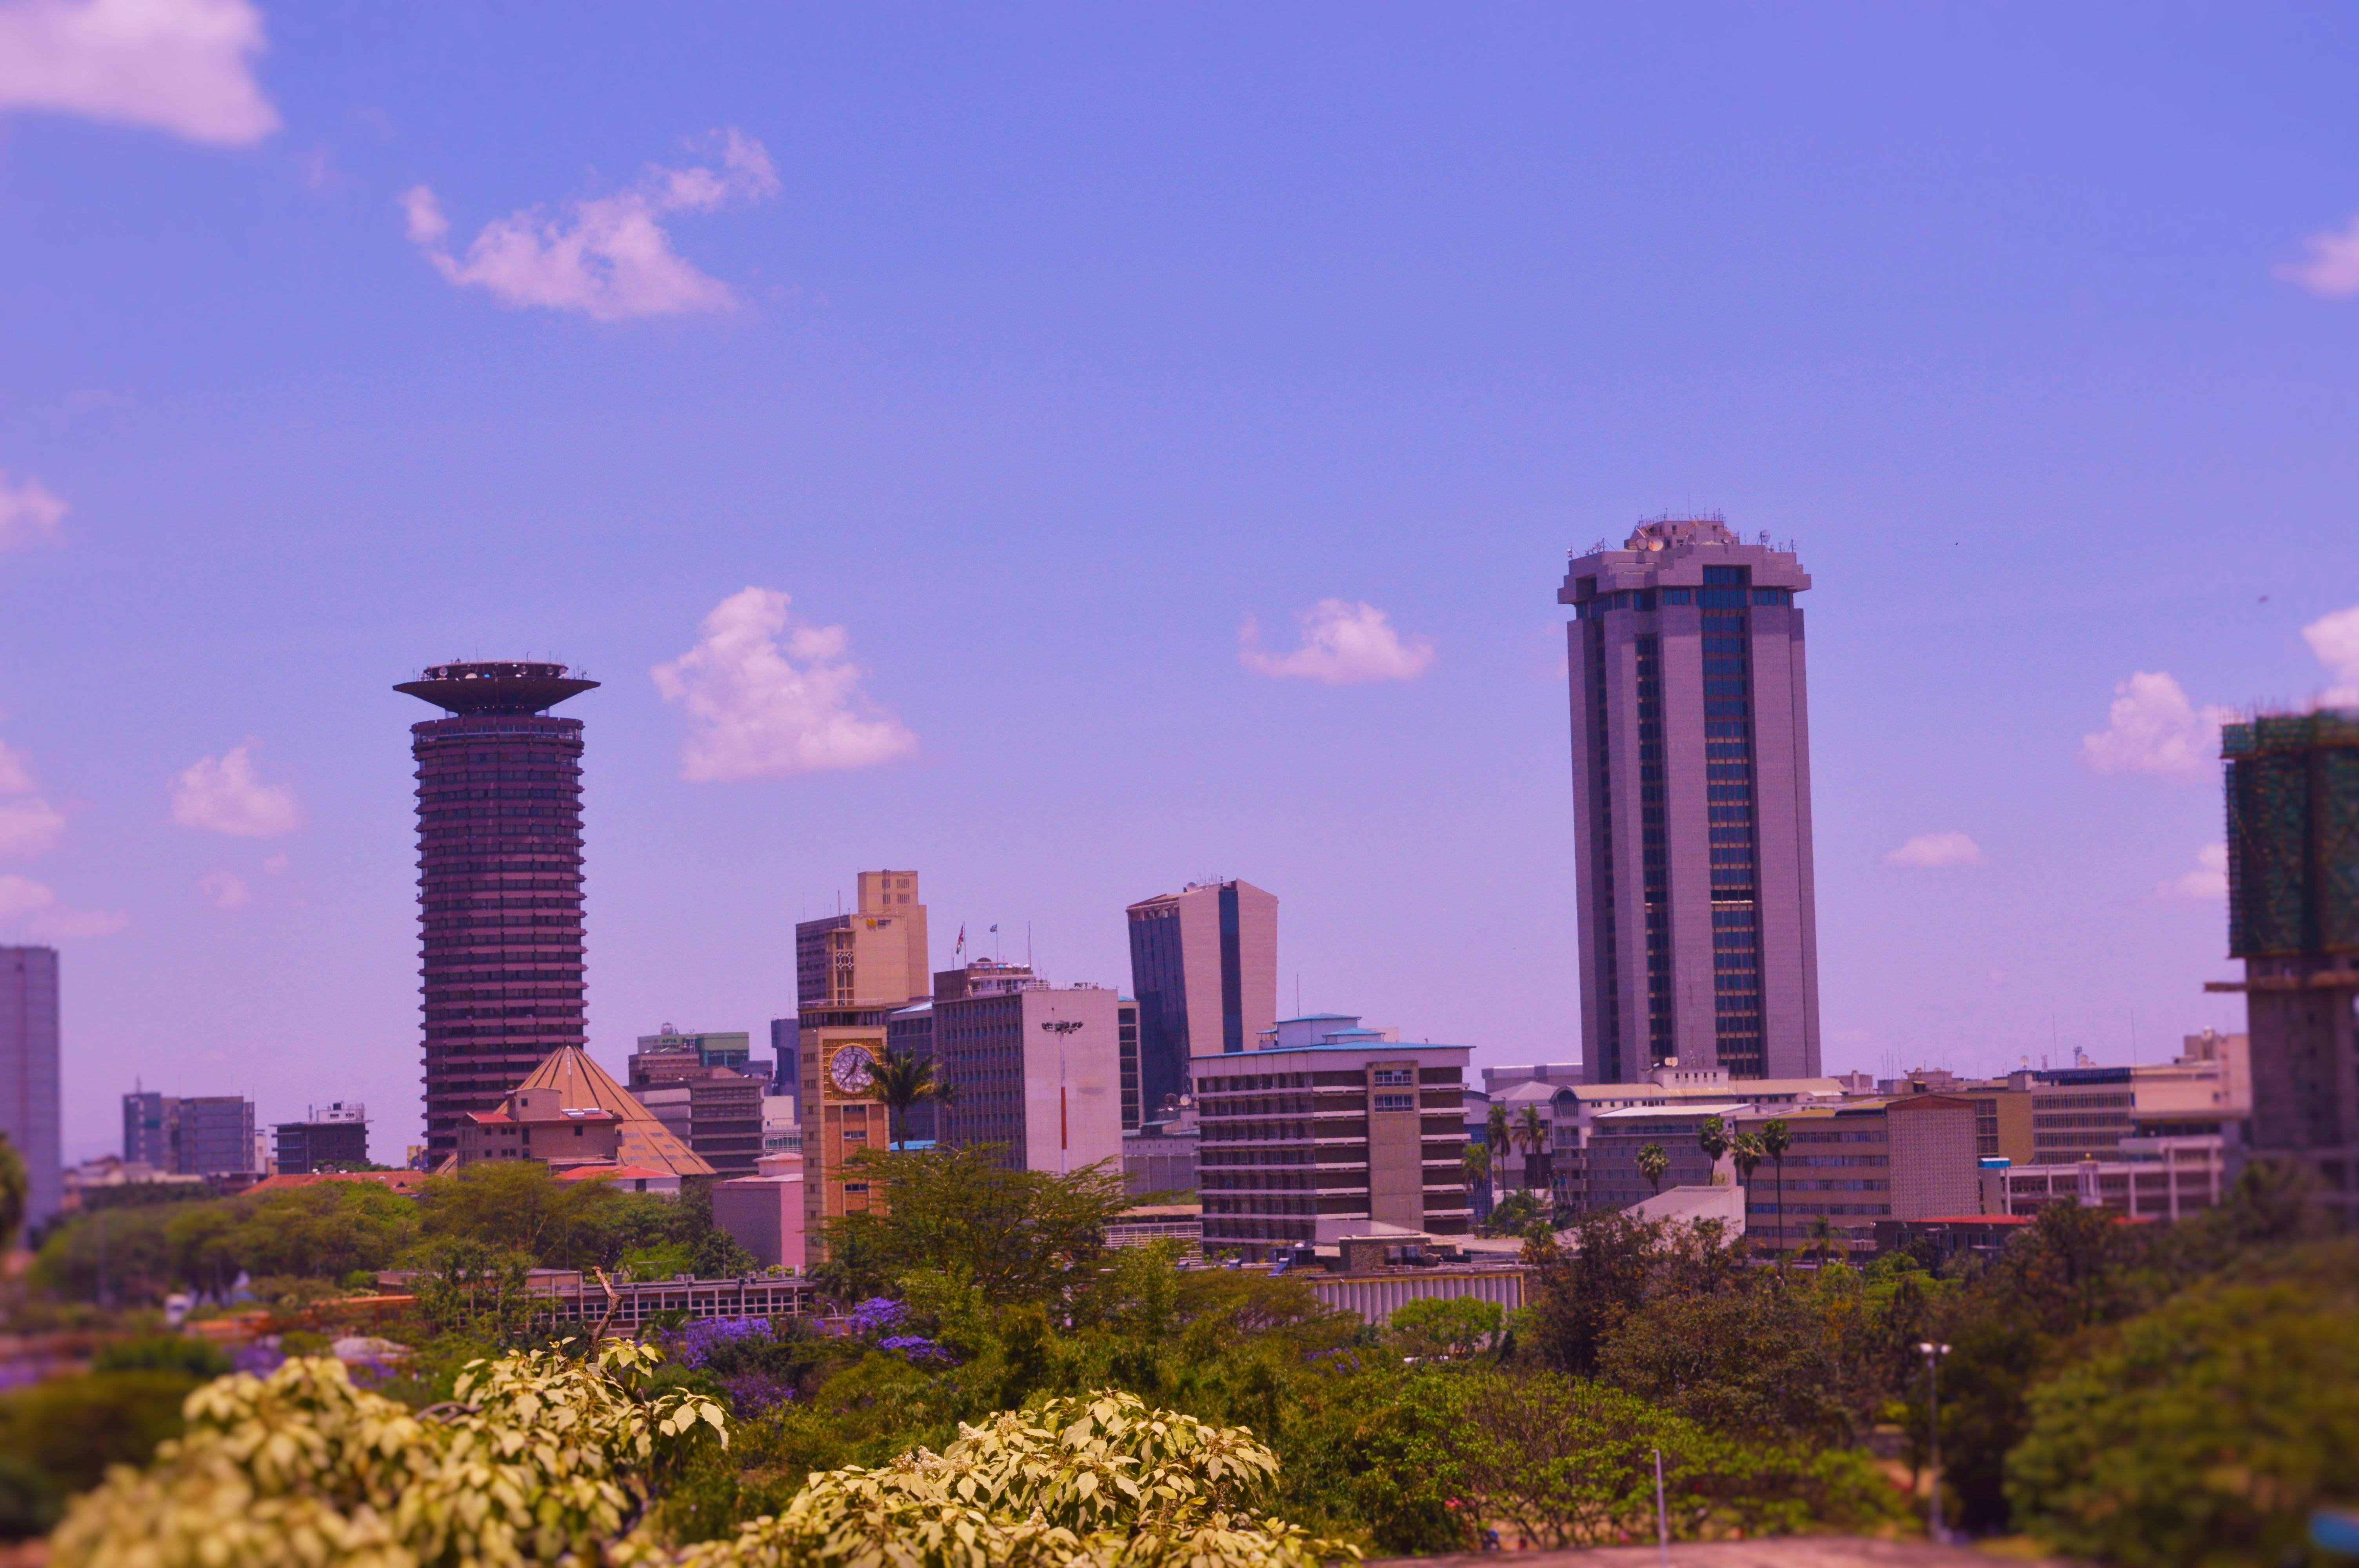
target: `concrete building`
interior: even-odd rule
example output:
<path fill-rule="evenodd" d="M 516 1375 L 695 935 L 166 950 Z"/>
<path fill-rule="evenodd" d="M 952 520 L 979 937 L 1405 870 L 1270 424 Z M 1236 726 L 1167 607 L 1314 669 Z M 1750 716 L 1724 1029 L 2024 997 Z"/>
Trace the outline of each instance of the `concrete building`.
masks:
<path fill-rule="evenodd" d="M 559 1108 L 600 1108 L 613 1115 L 618 1145 L 613 1158 L 620 1165 L 650 1170 L 673 1177 L 709 1177 L 714 1173 L 711 1165 L 695 1154 L 583 1050 L 567 1046 L 550 1054 L 517 1087 L 517 1091 L 549 1090 Z M 439 1169 L 455 1169 L 456 1151 Z"/>
<path fill-rule="evenodd" d="M 1117 1000 L 1116 1026 L 1121 1092 L 1121 1123 L 1125 1135 L 1138 1130 L 1144 1124 L 1149 1107 L 1145 1103 L 1140 1066 L 1137 1003 L 1125 996 Z"/>
<path fill-rule="evenodd" d="M 1122 1139 L 1124 1173 L 1128 1190 L 1138 1195 L 1151 1193 L 1194 1194 L 1199 1186 L 1201 1136 L 1191 1097 L 1170 1119 L 1151 1123 Z"/>
<path fill-rule="evenodd" d="M 1710 1186 L 1730 1183 L 1732 1165 L 1725 1155 L 1716 1163 L 1703 1154 L 1697 1138 L 1705 1121 L 1715 1116 L 1729 1125 L 1750 1108 L 1743 1100 L 1719 1100 L 1632 1105 L 1597 1112 L 1592 1119 L 1586 1153 L 1586 1207 L 1626 1209 L 1676 1188 Z M 1638 1157 L 1648 1145 L 1659 1146 L 1669 1159 L 1668 1168 L 1658 1185 L 1645 1177 Z"/>
<path fill-rule="evenodd" d="M 178 1173 L 177 1124 L 178 1098 L 152 1091 L 136 1090 L 123 1097 L 124 1143 L 122 1160 L 128 1164 L 165 1173 Z"/>
<path fill-rule="evenodd" d="M 556 1088 L 519 1088 L 512 1091 L 496 1109 L 467 1113 L 461 1125 L 456 1157 L 460 1168 L 487 1161 L 531 1161 L 560 1168 L 619 1164 L 622 1143 L 621 1117 L 598 1106 L 566 1106 Z"/>
<path fill-rule="evenodd" d="M 805 1240 L 802 1162 L 798 1155 L 767 1155 L 755 1174 L 716 1183 L 712 1193 L 713 1224 L 748 1250 L 762 1266 L 802 1272 L 809 1261 Z"/>
<path fill-rule="evenodd" d="M 898 1005 L 928 994 L 929 973 L 927 915 L 914 870 L 858 872 L 857 909 L 797 925 L 798 1008 L 806 1018 L 814 1007 L 839 1009 L 870 1004 Z"/>
<path fill-rule="evenodd" d="M 1780 1168 L 1766 1161 L 1754 1171 L 1747 1187 L 1748 1233 L 1759 1251 L 1793 1253 L 1811 1246 L 1814 1220 L 1826 1217 L 1850 1251 L 1873 1252 L 1876 1221 L 1972 1215 L 1982 1211 L 1974 1107 L 1964 1098 L 1925 1093 L 1876 1101 L 1801 1106 L 1776 1112 L 1757 1109 L 1734 1118 L 1731 1130 L 1759 1133 L 1771 1119 L 1784 1120 L 1792 1142 Z"/>
<path fill-rule="evenodd" d="M 1171 1097 L 1186 1091 L 1189 1065 L 1193 1058 L 1246 1052 L 1277 1019 L 1277 897 L 1240 880 L 1188 884 L 1181 892 L 1144 900 L 1127 907 L 1133 991 L 1137 1006 L 1141 1119 L 1150 1117 Z"/>
<path fill-rule="evenodd" d="M 2346 1227 L 2359 1218 L 2359 709 L 2325 710 L 2298 715 L 2265 715 L 2223 728 L 2230 900 L 2228 953 L 2245 962 L 2245 980 L 2206 987 L 2245 992 L 2250 1036 L 2253 1156 L 2300 1165 L 2312 1175 L 2318 1197 Z"/>
<path fill-rule="evenodd" d="M 800 1087 L 799 1071 L 800 1056 L 799 1040 L 799 1018 L 772 1019 L 769 1025 L 769 1035 L 774 1071 L 771 1093 L 780 1095 L 797 1095 Z"/>
<path fill-rule="evenodd" d="M 28 1231 L 57 1216 L 63 1199 L 63 1172 L 60 1137 L 60 1002 L 59 955 L 48 946 L 0 946 L 0 1129 L 16 1147 L 27 1171 L 27 1187 L 25 1224 Z"/>
<path fill-rule="evenodd" d="M 947 1146 L 993 1145 L 1006 1166 L 1066 1175 L 1105 1161 L 1115 1173 L 1123 1169 L 1117 992 L 1094 986 L 1050 987 L 1027 972 L 1021 984 L 975 983 L 976 968 L 940 976 L 933 1006 L 940 1076 L 956 1091 L 957 1099 L 939 1109 L 940 1140 Z"/>
<path fill-rule="evenodd" d="M 763 1092 L 768 1078 L 766 1063 L 758 1074 L 749 1074 L 745 1034 L 682 1035 L 667 1028 L 666 1033 L 640 1038 L 640 1049 L 628 1059 L 629 1087 L 633 1096 L 716 1173 L 728 1176 L 751 1174 L 764 1148 Z M 696 1042 L 718 1042 L 709 1050 Z"/>
<path fill-rule="evenodd" d="M 886 1047 L 889 1054 L 908 1056 L 914 1061 L 932 1061 L 940 1068 L 936 1039 L 933 999 L 928 998 L 890 1012 L 886 1021 Z M 930 1147 L 940 1139 L 939 1108 L 931 1099 L 911 1106 L 904 1114 L 900 1134 L 904 1147 Z"/>
<path fill-rule="evenodd" d="M 1574 609 L 1569 633 L 1584 1070 L 1593 1083 L 1634 1080 L 1665 1063 L 1726 1069 L 1734 1079 L 1818 1076 L 1821 1067 L 1803 617 L 1793 598 L 1811 585 L 1792 552 L 1744 543 L 1716 516 L 1646 521 L 1615 550 L 1601 543 L 1571 561 L 1558 599 Z"/>
<path fill-rule="evenodd" d="M 1462 1093 L 1471 1047 L 1399 1044 L 1392 1032 L 1364 1029 L 1355 1016 L 1323 1015 L 1277 1022 L 1250 1052 L 1201 1054 L 1190 1063 L 1202 1130 L 1199 1178 L 1205 1248 L 1261 1260 L 1304 1246 L 1336 1250 L 1353 1241 L 1414 1245 L 1425 1238 L 1461 1238 L 1469 1230 L 1470 1208 L 1459 1157 L 1464 1143 Z"/>
<path fill-rule="evenodd" d="M 636 1037 L 636 1054 L 665 1055 L 681 1053 L 692 1053 L 701 1065 L 724 1067 L 756 1077 L 770 1078 L 769 1063 L 756 1061 L 752 1057 L 751 1036 L 747 1032 L 681 1032 L 667 1022 L 656 1034 Z"/>
<path fill-rule="evenodd" d="M 463 1117 L 497 1107 L 508 1091 L 554 1051 L 586 1044 L 581 795 L 582 721 L 551 717 L 549 708 L 597 686 L 554 663 L 464 663 L 430 667 L 394 688 L 442 708 L 445 717 L 411 726 L 417 781 L 427 1150 L 434 1162 L 454 1153 Z"/>
<path fill-rule="evenodd" d="M 177 1127 L 175 1170 L 181 1173 L 212 1176 L 262 1174 L 256 1156 L 256 1120 L 254 1102 L 238 1096 L 179 1097 L 175 1109 Z"/>
<path fill-rule="evenodd" d="M 359 1102 L 332 1102 L 325 1108 L 309 1107 L 302 1121 L 277 1124 L 274 1130 L 274 1157 L 277 1174 L 307 1174 L 328 1167 L 350 1168 L 369 1163 L 365 1105 Z"/>
<path fill-rule="evenodd" d="M 2218 1206 L 2229 1178 L 2225 1147 L 2220 1136 L 2125 1138 L 2114 1157 L 2017 1166 L 2001 1160 L 1986 1162 L 1980 1174 L 1980 1212 L 2000 1216 L 2029 1217 L 2052 1203 L 2069 1200 L 2085 1207 L 2104 1207 L 2145 1219 L 2172 1221 Z"/>

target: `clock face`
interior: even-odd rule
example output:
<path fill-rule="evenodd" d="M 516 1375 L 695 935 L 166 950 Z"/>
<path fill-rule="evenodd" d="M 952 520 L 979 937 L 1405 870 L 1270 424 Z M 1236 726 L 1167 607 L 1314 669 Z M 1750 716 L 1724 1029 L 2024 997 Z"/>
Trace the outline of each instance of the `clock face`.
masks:
<path fill-rule="evenodd" d="M 848 1095 L 864 1094 L 872 1086 L 871 1055 L 860 1046 L 851 1045 L 837 1051 L 832 1058 L 829 1071 L 832 1081 L 840 1091 Z"/>

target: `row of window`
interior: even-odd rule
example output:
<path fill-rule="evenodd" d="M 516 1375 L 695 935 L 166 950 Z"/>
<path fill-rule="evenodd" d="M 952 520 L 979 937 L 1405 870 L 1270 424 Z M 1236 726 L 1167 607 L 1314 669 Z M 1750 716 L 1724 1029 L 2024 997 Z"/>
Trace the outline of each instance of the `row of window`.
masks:
<path fill-rule="evenodd" d="M 1780 589 L 1752 589 L 1718 587 L 1623 590 L 1602 594 L 1575 605 L 1576 621 L 1594 620 L 1612 611 L 1654 611 L 1660 608 L 1694 605 L 1711 609 L 1742 609 L 1748 606 L 1791 608 L 1794 590 Z"/>

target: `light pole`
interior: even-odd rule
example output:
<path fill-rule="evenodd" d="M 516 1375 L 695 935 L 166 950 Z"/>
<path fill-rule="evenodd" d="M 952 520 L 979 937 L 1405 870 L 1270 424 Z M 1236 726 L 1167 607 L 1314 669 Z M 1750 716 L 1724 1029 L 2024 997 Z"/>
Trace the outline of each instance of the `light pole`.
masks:
<path fill-rule="evenodd" d="M 1930 1476 L 1929 1535 L 1937 1543 L 1946 1542 L 1946 1534 L 1941 1517 L 1940 1496 L 1940 1472 L 1938 1422 L 1938 1367 L 1940 1358 L 1951 1353 L 1951 1346 L 1927 1341 L 1917 1346 L 1926 1358 L 1929 1375 L 1929 1446 Z"/>

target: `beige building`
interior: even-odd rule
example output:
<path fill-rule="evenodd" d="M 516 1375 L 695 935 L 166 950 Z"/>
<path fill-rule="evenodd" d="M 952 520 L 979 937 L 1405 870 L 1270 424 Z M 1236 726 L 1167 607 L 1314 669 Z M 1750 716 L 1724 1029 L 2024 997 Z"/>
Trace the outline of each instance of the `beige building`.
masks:
<path fill-rule="evenodd" d="M 1821 1216 L 1830 1222 L 1848 1250 L 1865 1253 L 1875 1250 L 1875 1225 L 1880 1219 L 1917 1219 L 1975 1215 L 1982 1211 L 1974 1109 L 1967 1098 L 1952 1095 L 1919 1094 L 1881 1100 L 1751 1111 L 1734 1119 L 1733 1130 L 1758 1133 L 1771 1120 L 1784 1121 L 1791 1143 L 1780 1167 L 1766 1161 L 1755 1169 L 1747 1184 L 1748 1235 L 1761 1251 L 1792 1253 L 1807 1248 Z"/>
<path fill-rule="evenodd" d="M 857 910 L 797 925 L 799 1086 L 803 1170 L 801 1191 L 808 1250 L 813 1261 L 821 1256 L 824 1221 L 870 1207 L 869 1184 L 846 1168 L 848 1160 L 862 1149 L 886 1149 L 889 1137 L 887 1109 L 875 1095 L 870 1066 L 886 1055 L 890 1015 L 929 991 L 926 912 L 914 870 L 859 872 Z"/>
<path fill-rule="evenodd" d="M 998 1149 L 1002 1164 L 1063 1175 L 1105 1162 L 1109 1174 L 1122 1173 L 1121 1060 L 1117 1034 L 1117 993 L 1095 986 L 1052 987 L 1026 971 L 1019 984 L 998 981 L 1009 967 L 985 964 L 940 976 L 933 1011 L 937 1073 L 956 1090 L 956 1101 L 939 1108 L 940 1141 L 948 1145 L 988 1145 Z"/>
<path fill-rule="evenodd" d="M 1137 1076 L 1141 1121 L 1158 1119 L 1168 1101 L 1186 1091 L 1190 1062 L 1196 1058 L 1251 1051 L 1277 1017 L 1277 897 L 1240 879 L 1189 884 L 1181 892 L 1144 900 L 1126 908 L 1134 994 L 1137 1007 Z"/>
<path fill-rule="evenodd" d="M 1472 1214 L 1459 1158 L 1464 1141 L 1462 1098 L 1469 1046 L 1398 1044 L 1394 1032 L 1360 1028 L 1356 1017 L 1329 1015 L 1278 1022 L 1259 1050 L 1196 1057 L 1191 1065 L 1201 1129 L 1199 1179 L 1206 1248 L 1259 1260 L 1305 1245 L 1325 1250 L 1379 1241 L 1392 1248 L 1467 1234 Z"/>
<path fill-rule="evenodd" d="M 621 1119 L 601 1107 L 567 1107 L 555 1088 L 520 1088 L 513 1091 L 492 1111 L 462 1113 L 458 1119 L 456 1161 L 461 1168 L 484 1161 L 533 1161 L 556 1168 L 615 1162 L 621 1147 Z"/>

